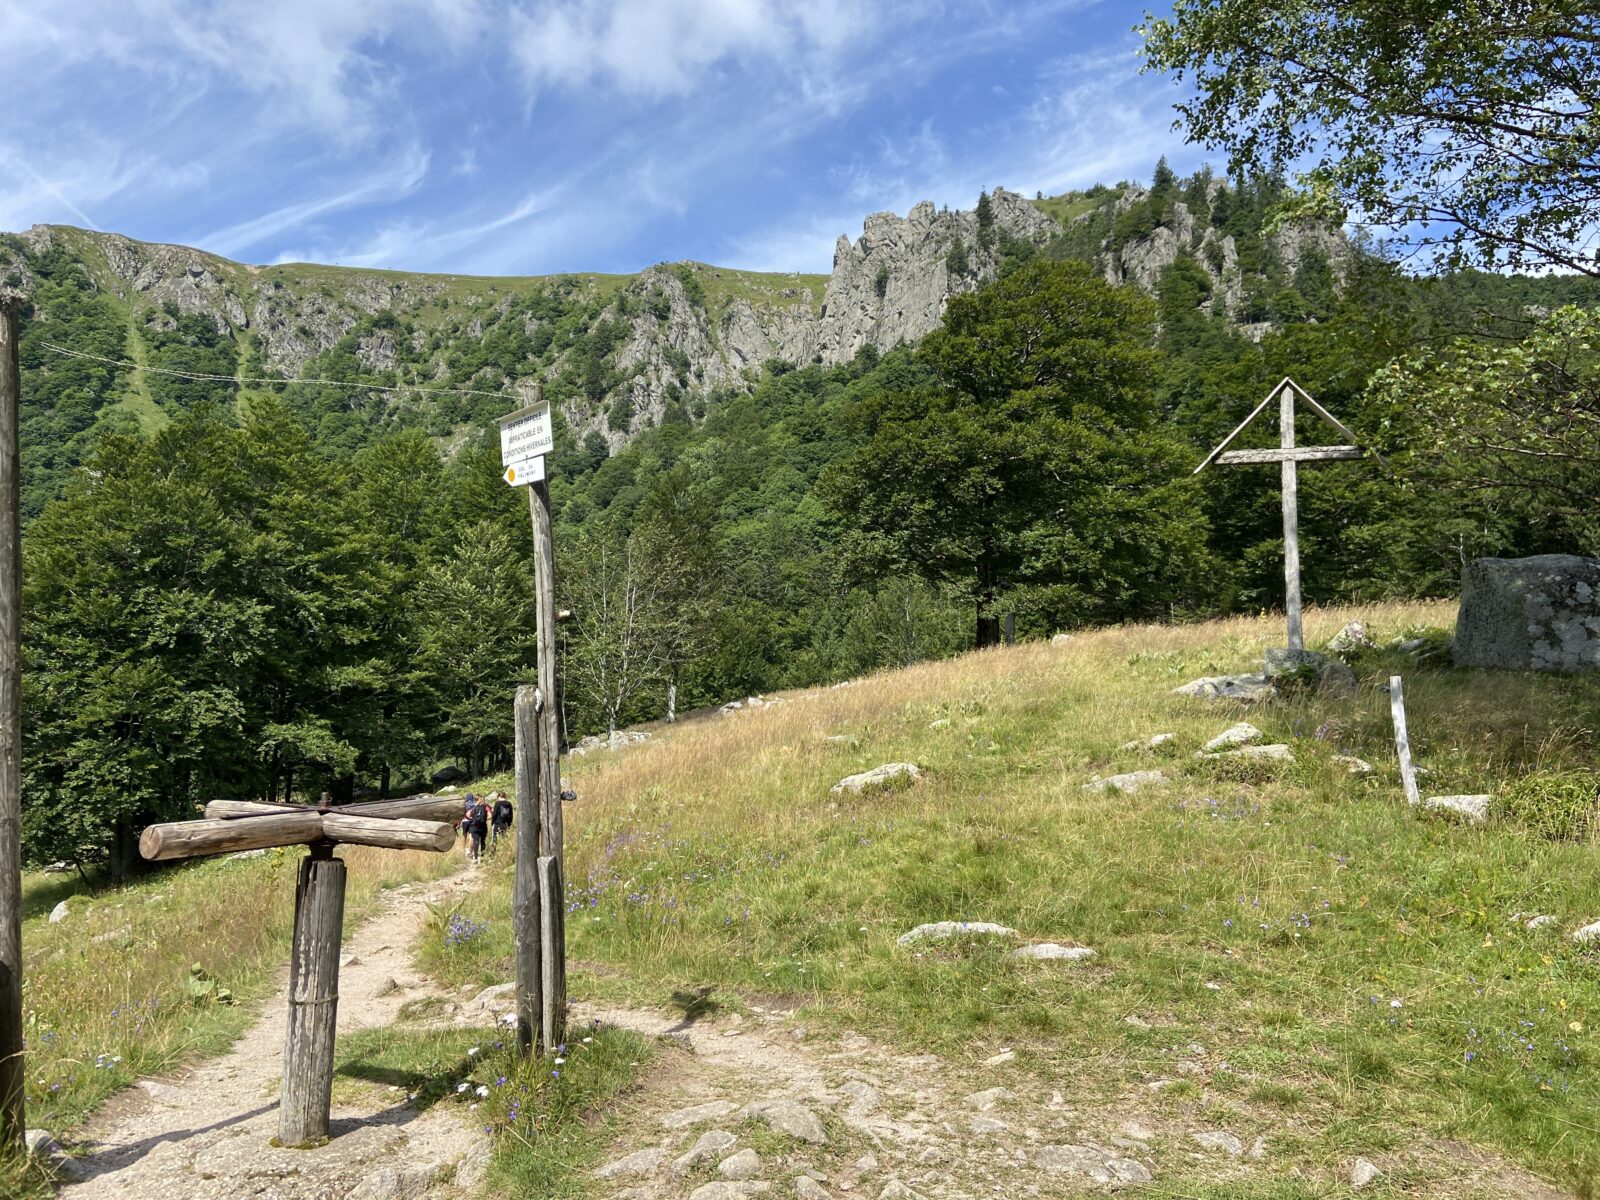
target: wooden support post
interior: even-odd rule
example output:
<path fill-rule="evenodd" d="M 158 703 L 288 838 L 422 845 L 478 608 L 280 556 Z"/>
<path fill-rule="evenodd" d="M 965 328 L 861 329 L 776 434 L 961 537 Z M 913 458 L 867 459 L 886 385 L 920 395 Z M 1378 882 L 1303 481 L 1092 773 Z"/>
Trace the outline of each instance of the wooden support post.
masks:
<path fill-rule="evenodd" d="M 14 291 L 0 288 L 0 1150 L 21 1146 L 24 1132 L 24 1063 L 23 1054 L 20 844 L 20 570 L 18 415 L 20 399 L 19 316 L 24 297 Z"/>
<path fill-rule="evenodd" d="M 515 956 L 515 988 L 518 1053 L 524 1056 L 534 1054 L 543 1019 L 543 994 L 540 949 L 542 931 L 540 890 L 538 875 L 540 828 L 540 767 L 538 715 L 535 711 L 536 688 L 524 684 L 517 689 L 514 712 L 515 806 L 516 852 L 513 900 L 513 925 Z"/>
<path fill-rule="evenodd" d="M 564 931 L 564 902 L 561 861 L 553 856 L 541 856 L 538 861 L 541 914 L 541 971 L 542 993 L 541 1031 L 545 1051 L 552 1052 L 564 1043 L 566 1034 L 566 973 Z"/>
<path fill-rule="evenodd" d="M 1295 651 L 1303 650 L 1302 616 L 1297 507 L 1297 462 L 1287 456 L 1281 464 L 1282 498 L 1285 568 L 1288 648 Z M 1280 442 L 1282 450 L 1289 451 L 1295 448 L 1295 387 L 1286 381 L 1280 388 Z"/>
<path fill-rule="evenodd" d="M 550 855 L 564 862 L 563 815 L 561 810 L 559 760 L 559 711 L 556 639 L 557 613 L 552 529 L 548 482 L 542 479 L 528 486 L 534 547 L 536 610 L 537 671 L 541 705 L 538 713 L 540 774 L 537 796 L 541 814 L 539 855 Z M 542 400 L 542 385 L 535 385 L 535 404 Z"/>
<path fill-rule="evenodd" d="M 1411 805 L 1418 805 L 1421 799 L 1410 748 L 1404 703 L 1402 677 L 1397 675 L 1390 678 L 1390 699 L 1395 741 L 1403 788 L 1407 802 Z"/>
<path fill-rule="evenodd" d="M 326 1142 L 329 1128 L 346 871 L 344 862 L 332 856 L 331 844 L 321 842 L 301 864 L 297 888 L 288 1020 L 279 1111 L 278 1143 L 292 1148 Z"/>
<path fill-rule="evenodd" d="M 1015 612 L 1009 612 L 1004 615 L 1003 624 L 1004 641 L 1007 646 L 1015 644 Z"/>

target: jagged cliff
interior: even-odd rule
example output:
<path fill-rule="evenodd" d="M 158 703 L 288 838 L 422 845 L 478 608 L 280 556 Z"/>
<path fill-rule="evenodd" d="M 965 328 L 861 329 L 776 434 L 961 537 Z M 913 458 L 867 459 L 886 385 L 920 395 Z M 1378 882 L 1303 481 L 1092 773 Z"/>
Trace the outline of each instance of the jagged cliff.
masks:
<path fill-rule="evenodd" d="M 57 226 L 42 226 L 0 239 L 0 275 L 29 289 L 70 265 L 126 317 L 128 357 L 147 363 L 160 347 L 210 341 L 239 378 L 326 378 L 380 382 L 402 389 L 383 401 L 365 397 L 328 418 L 343 429 L 352 411 L 370 429 L 419 420 L 440 437 L 457 436 L 485 420 L 495 405 L 463 401 L 447 388 L 516 394 L 521 383 L 542 377 L 577 439 L 602 439 L 613 449 L 678 406 L 691 418 L 720 391 L 748 387 L 768 362 L 838 364 L 862 350 L 915 342 L 937 325 L 950 298 L 988 283 L 1011 262 L 1043 253 L 1096 261 L 1110 281 L 1154 289 L 1180 259 L 1192 261 L 1209 279 L 1207 310 L 1258 336 L 1271 320 L 1260 300 L 1277 283 L 1294 279 L 1312 254 L 1339 279 L 1350 251 L 1338 230 L 1291 226 L 1267 235 L 1240 225 L 1234 192 L 1206 176 L 1144 188 L 1130 184 L 1034 201 L 997 187 L 972 211 L 941 211 L 924 201 L 903 217 L 887 212 L 868 216 L 859 239 L 839 238 L 830 275 L 758 274 L 689 263 L 654 266 L 634 276 L 578 275 L 489 279 L 302 265 L 246 266 L 198 250 Z M 215 338 L 195 334 L 195 319 L 215 329 Z"/>

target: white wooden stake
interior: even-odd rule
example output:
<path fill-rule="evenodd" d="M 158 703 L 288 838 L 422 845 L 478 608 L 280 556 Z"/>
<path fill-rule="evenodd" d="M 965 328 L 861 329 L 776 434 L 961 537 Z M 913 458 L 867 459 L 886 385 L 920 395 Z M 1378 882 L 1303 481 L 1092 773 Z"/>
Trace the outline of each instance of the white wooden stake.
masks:
<path fill-rule="evenodd" d="M 1287 457 L 1281 464 L 1281 475 L 1288 647 L 1294 651 L 1303 650 L 1302 614 L 1297 512 L 1297 462 Z M 1280 388 L 1280 437 L 1282 450 L 1292 450 L 1295 445 L 1295 387 L 1286 381 Z"/>
<path fill-rule="evenodd" d="M 1390 678 L 1391 713 L 1394 729 L 1395 741 L 1405 795 L 1409 804 L 1416 805 L 1420 803 L 1420 796 L 1410 749 L 1403 696 L 1402 677 L 1397 675 Z"/>

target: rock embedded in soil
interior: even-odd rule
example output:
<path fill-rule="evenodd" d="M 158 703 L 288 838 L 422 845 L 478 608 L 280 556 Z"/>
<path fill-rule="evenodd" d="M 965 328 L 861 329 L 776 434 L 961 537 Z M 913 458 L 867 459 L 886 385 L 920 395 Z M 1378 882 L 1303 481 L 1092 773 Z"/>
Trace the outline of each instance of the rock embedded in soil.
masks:
<path fill-rule="evenodd" d="M 1600 920 L 1579 928 L 1570 934 L 1570 939 L 1575 942 L 1582 943 L 1590 943 L 1600 940 Z"/>
<path fill-rule="evenodd" d="M 966 1103 L 977 1112 L 988 1112 L 1000 1103 L 1013 1097 L 1013 1091 L 1004 1087 L 993 1087 L 965 1096 Z"/>
<path fill-rule="evenodd" d="M 1251 723 L 1239 722 L 1229 727 L 1203 745 L 1201 753 L 1208 754 L 1253 743 L 1259 742 L 1263 736 L 1262 731 Z"/>
<path fill-rule="evenodd" d="M 1042 1171 L 1071 1175 L 1084 1178 L 1096 1183 L 1110 1185 L 1145 1182 L 1152 1178 L 1149 1170 L 1136 1161 L 1111 1155 L 1098 1147 L 1086 1145 L 1047 1145 L 1039 1148 L 1034 1155 L 1034 1164 Z"/>
<path fill-rule="evenodd" d="M 1056 943 L 1039 943 L 1020 947 L 1011 953 L 1012 958 L 1024 960 L 1059 960 L 1080 961 L 1095 957 L 1097 952 L 1090 947 L 1067 946 Z"/>
<path fill-rule="evenodd" d="M 596 1178 L 609 1179 L 649 1174 L 654 1171 L 665 1161 L 666 1151 L 659 1147 L 652 1147 L 635 1152 L 601 1167 L 594 1172 Z"/>
<path fill-rule="evenodd" d="M 832 1194 L 819 1183 L 807 1176 L 800 1176 L 795 1179 L 793 1189 L 796 1200 L 834 1200 Z"/>
<path fill-rule="evenodd" d="M 669 1130 L 677 1130 L 687 1128 L 693 1125 L 721 1118 L 732 1114 L 738 1110 L 738 1104 L 725 1100 L 716 1100 L 675 1110 L 662 1115 L 659 1119 L 662 1126 Z"/>
<path fill-rule="evenodd" d="M 1485 794 L 1477 795 L 1454 795 L 1430 797 L 1424 800 L 1423 807 L 1430 810 L 1451 813 L 1469 823 L 1478 824 L 1487 820 L 1489 806 L 1492 796 Z"/>
<path fill-rule="evenodd" d="M 753 1179 L 761 1174 L 764 1165 L 759 1155 L 754 1149 L 746 1148 L 719 1162 L 717 1169 L 718 1173 L 729 1180 L 744 1181 Z"/>
<path fill-rule="evenodd" d="M 757 1101 L 746 1106 L 741 1114 L 744 1118 L 761 1120 L 774 1130 L 811 1144 L 825 1144 L 827 1140 L 826 1132 L 819 1118 L 812 1111 L 795 1101 L 789 1100 Z"/>
<path fill-rule="evenodd" d="M 1168 732 L 1153 735 L 1147 739 L 1135 739 L 1122 744 L 1118 749 L 1126 751 L 1130 750 L 1155 749 L 1168 744 L 1175 740 L 1175 734 Z"/>
<path fill-rule="evenodd" d="M 1131 795 L 1144 788 L 1163 785 L 1168 781 L 1163 771 L 1153 769 L 1120 774 L 1102 779 L 1093 780 L 1083 785 L 1083 790 L 1100 792 L 1115 789 L 1122 793 Z"/>
<path fill-rule="evenodd" d="M 1362 1157 L 1357 1157 L 1352 1165 L 1349 1178 L 1352 1188 L 1358 1189 L 1366 1187 L 1381 1177 L 1382 1173 L 1374 1164 Z"/>
<path fill-rule="evenodd" d="M 1231 1133 L 1220 1131 L 1205 1131 L 1191 1134 L 1191 1139 L 1198 1145 L 1205 1149 L 1224 1152 L 1233 1157 L 1237 1157 L 1244 1153 L 1244 1146 L 1240 1139 Z"/>
<path fill-rule="evenodd" d="M 830 794 L 842 794 L 847 792 L 859 794 L 867 790 L 888 786 L 903 781 L 915 781 L 921 777 L 921 770 L 916 764 L 901 762 L 883 764 L 868 771 L 845 777 L 830 790 Z"/>
<path fill-rule="evenodd" d="M 965 922 L 948 920 L 919 925 L 903 934 L 897 939 L 898 945 L 907 946 L 926 940 L 946 940 L 952 938 L 968 936 L 1016 936 L 1016 930 L 994 923 L 982 921 Z"/>
<path fill-rule="evenodd" d="M 48 918 L 48 923 L 54 924 L 62 922 L 69 915 L 69 908 L 67 900 L 61 900 L 51 911 Z"/>
<path fill-rule="evenodd" d="M 1339 754 L 1332 756 L 1331 762 L 1344 767 L 1350 775 L 1370 775 L 1374 770 L 1372 764 L 1358 757 L 1350 755 Z"/>
<path fill-rule="evenodd" d="M 745 1197 L 759 1195 L 769 1190 L 771 1185 L 764 1181 L 753 1181 L 719 1181 L 706 1184 L 694 1190 L 690 1195 L 690 1200 L 741 1200 Z"/>
<path fill-rule="evenodd" d="M 1173 689 L 1173 694 L 1205 699 L 1229 699 L 1252 702 L 1273 696 L 1273 691 L 1264 674 L 1242 674 L 1200 678 Z"/>
<path fill-rule="evenodd" d="M 1527 921 L 1525 928 L 1529 931 L 1537 931 L 1558 924 L 1558 920 L 1555 916 L 1547 914 L 1539 914 Z"/>
<path fill-rule="evenodd" d="M 26 1129 L 23 1140 L 26 1151 L 30 1156 L 37 1158 L 47 1158 L 55 1151 L 56 1145 L 52 1135 L 49 1131 L 41 1128 Z"/>
<path fill-rule="evenodd" d="M 1293 763 L 1295 759 L 1291 749 L 1287 744 L 1269 744 L 1267 745 L 1246 745 L 1236 749 L 1225 751 L 1209 756 L 1218 759 L 1242 759 Z"/>
<path fill-rule="evenodd" d="M 736 1145 L 736 1138 L 732 1133 L 722 1130 L 713 1130 L 703 1133 L 691 1147 L 674 1161 L 672 1169 L 676 1174 L 683 1174 L 699 1163 L 726 1153 Z"/>

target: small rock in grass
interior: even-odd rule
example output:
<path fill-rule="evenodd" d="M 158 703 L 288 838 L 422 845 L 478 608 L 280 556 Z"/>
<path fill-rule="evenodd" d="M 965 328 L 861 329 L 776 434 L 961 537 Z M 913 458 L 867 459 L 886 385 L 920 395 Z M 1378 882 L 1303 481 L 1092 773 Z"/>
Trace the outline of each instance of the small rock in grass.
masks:
<path fill-rule="evenodd" d="M 1352 1187 L 1358 1189 L 1365 1187 L 1380 1178 L 1383 1173 L 1374 1164 L 1362 1157 L 1357 1157 L 1352 1165 L 1349 1178 Z"/>
<path fill-rule="evenodd" d="M 1156 1135 L 1150 1128 L 1137 1121 L 1126 1121 L 1119 1128 L 1120 1132 L 1125 1136 L 1136 1141 L 1147 1142 L 1153 1141 Z"/>
<path fill-rule="evenodd" d="M 1257 1137 L 1253 1142 L 1249 1151 L 1249 1157 L 1254 1160 L 1260 1160 L 1266 1157 L 1268 1149 L 1268 1140 L 1264 1137 Z"/>
<path fill-rule="evenodd" d="M 703 1133 L 687 1151 L 674 1160 L 673 1173 L 682 1174 L 701 1162 L 725 1153 L 736 1145 L 736 1139 L 733 1134 L 723 1130 L 713 1130 Z"/>
<path fill-rule="evenodd" d="M 1212 756 L 1217 759 L 1243 759 L 1287 762 L 1291 763 L 1295 761 L 1291 748 L 1286 744 L 1271 744 L 1267 745 L 1246 745 L 1236 749 L 1221 752 Z"/>
<path fill-rule="evenodd" d="M 690 1194 L 690 1200 L 741 1200 L 746 1197 L 759 1195 L 769 1190 L 771 1185 L 765 1181 L 718 1181 L 703 1185 Z"/>
<path fill-rule="evenodd" d="M 932 729 L 938 729 L 946 727 L 950 724 L 948 718 L 941 718 L 933 721 L 928 724 L 927 728 Z"/>
<path fill-rule="evenodd" d="M 668 1130 L 684 1129 L 693 1125 L 727 1116 L 737 1111 L 738 1106 L 730 1101 L 716 1100 L 680 1109 L 664 1114 L 660 1118 L 661 1125 Z"/>
<path fill-rule="evenodd" d="M 1368 775 L 1374 771 L 1372 764 L 1356 756 L 1340 754 L 1332 756 L 1332 762 L 1345 767 L 1347 773 L 1354 775 Z"/>
<path fill-rule="evenodd" d="M 41 1128 L 27 1129 L 24 1136 L 24 1145 L 27 1153 L 31 1156 L 37 1158 L 47 1158 L 55 1151 L 56 1145 L 52 1135 L 49 1131 Z"/>
<path fill-rule="evenodd" d="M 1073 634 L 1062 632 L 1052 636 L 1051 643 L 1055 645 L 1060 645 L 1065 644 L 1073 640 Z"/>
<path fill-rule="evenodd" d="M 1348 623 L 1326 643 L 1326 649 L 1336 654 L 1349 652 L 1354 650 L 1375 648 L 1376 644 L 1368 635 L 1362 622 L 1354 621 Z"/>
<path fill-rule="evenodd" d="M 51 911 L 48 918 L 48 922 L 52 924 L 59 923 L 65 919 L 69 913 L 69 908 L 67 900 L 61 900 Z"/>
<path fill-rule="evenodd" d="M 1537 931 L 1558 924 L 1558 920 L 1555 916 L 1547 914 L 1539 914 L 1527 921 L 1525 928 L 1530 931 Z"/>
<path fill-rule="evenodd" d="M 750 1148 L 745 1148 L 720 1162 L 717 1169 L 719 1174 L 730 1180 L 741 1181 L 753 1179 L 759 1175 L 763 1168 L 763 1163 L 758 1153 Z"/>
<path fill-rule="evenodd" d="M 891 785 L 901 780 L 915 781 L 921 777 L 921 769 L 914 763 L 888 763 L 859 774 L 849 776 L 843 779 L 831 789 L 831 794 L 841 794 L 846 792 L 859 793 L 869 789 Z"/>
<path fill-rule="evenodd" d="M 1571 933 L 1570 937 L 1574 942 L 1583 943 L 1590 943 L 1600 939 L 1600 921 L 1596 921 Z"/>
<path fill-rule="evenodd" d="M 994 1087 L 970 1094 L 965 1097 L 966 1103 L 975 1110 L 979 1112 L 987 1112 L 1003 1101 L 1012 1098 L 1013 1094 L 1009 1089 L 1002 1087 Z"/>
<path fill-rule="evenodd" d="M 773 1100 L 756 1102 L 746 1106 L 741 1115 L 747 1119 L 754 1118 L 762 1121 L 775 1130 L 811 1144 L 824 1144 L 828 1140 L 820 1119 L 811 1110 L 793 1100 Z"/>
<path fill-rule="evenodd" d="M 1253 743 L 1259 742 L 1263 736 L 1262 731 L 1249 722 L 1240 722 L 1231 726 L 1204 744 L 1200 753 L 1208 754 Z"/>
<path fill-rule="evenodd" d="M 268 852 L 264 849 L 259 848 L 245 851 L 236 852 L 225 856 L 226 860 L 234 861 L 251 859 L 263 857 Z"/>
<path fill-rule="evenodd" d="M 1003 1065 L 1009 1063 L 1015 1059 L 1016 1055 L 1014 1050 L 1007 1048 L 986 1059 L 983 1065 L 991 1067 Z"/>
<path fill-rule="evenodd" d="M 482 1009 L 488 1009 L 497 1006 L 498 1002 L 513 999 L 515 992 L 515 981 L 488 986 L 477 993 L 472 1002 L 473 1006 Z"/>
<path fill-rule="evenodd" d="M 1093 780 L 1083 785 L 1083 790 L 1096 791 L 1106 791 L 1112 789 L 1131 795 L 1143 788 L 1165 784 L 1168 780 L 1162 771 L 1153 769 L 1115 775 L 1107 778 Z"/>
<path fill-rule="evenodd" d="M 1191 1134 L 1191 1139 L 1203 1148 L 1225 1152 L 1231 1156 L 1238 1157 L 1244 1152 L 1244 1146 L 1238 1137 L 1226 1131 L 1205 1131 Z"/>
<path fill-rule="evenodd" d="M 1016 930 L 998 924 L 982 921 L 967 922 L 957 921 L 941 921 L 920 925 L 904 933 L 896 941 L 903 946 L 926 940 L 940 940 L 968 936 L 1016 936 Z"/>
<path fill-rule="evenodd" d="M 974 1135 L 992 1135 L 1007 1132 L 1007 1125 L 999 1119 L 981 1116 L 975 1116 L 969 1119 L 969 1128 Z"/>
<path fill-rule="evenodd" d="M 1080 961 L 1095 957 L 1096 953 L 1091 947 L 1067 946 L 1056 943 L 1039 943 L 1020 947 L 1012 952 L 1011 957 L 1026 960 L 1067 960 Z"/>
<path fill-rule="evenodd" d="M 1079 1176 L 1101 1184 L 1116 1184 L 1148 1182 L 1152 1176 L 1146 1167 L 1131 1159 L 1115 1157 L 1096 1147 L 1085 1145 L 1047 1145 L 1039 1148 L 1034 1155 L 1035 1166 L 1044 1171 Z"/>
<path fill-rule="evenodd" d="M 1492 797 L 1485 794 L 1478 795 L 1456 795 L 1429 797 L 1423 802 L 1426 809 L 1454 814 L 1469 823 L 1477 824 L 1486 821 L 1488 814 L 1488 810 Z"/>
<path fill-rule="evenodd" d="M 898 1179 L 891 1179 L 879 1194 L 879 1200 L 923 1200 L 921 1194 L 915 1191 Z"/>
<path fill-rule="evenodd" d="M 637 1151 L 603 1166 L 595 1171 L 595 1178 L 608 1179 L 649 1174 L 659 1167 L 666 1157 L 666 1150 L 657 1147 Z"/>
<path fill-rule="evenodd" d="M 1169 732 L 1156 734 L 1147 739 L 1136 739 L 1122 744 L 1119 749 L 1124 750 L 1155 749 L 1168 744 L 1175 740 L 1175 734 Z"/>
<path fill-rule="evenodd" d="M 807 1176 L 801 1175 L 794 1180 L 794 1193 L 797 1200 L 833 1200 L 832 1195 L 816 1181 Z"/>
<path fill-rule="evenodd" d="M 1273 689 L 1263 673 L 1225 676 L 1203 677 L 1174 689 L 1173 693 L 1202 699 L 1232 699 L 1250 702 L 1269 697 L 1273 694 Z"/>

